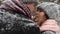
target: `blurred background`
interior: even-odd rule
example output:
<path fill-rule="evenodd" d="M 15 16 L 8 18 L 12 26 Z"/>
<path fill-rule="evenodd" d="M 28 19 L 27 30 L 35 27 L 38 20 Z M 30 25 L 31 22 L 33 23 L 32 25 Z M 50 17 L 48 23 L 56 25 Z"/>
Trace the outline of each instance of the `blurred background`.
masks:
<path fill-rule="evenodd" d="M 41 2 L 54 2 L 60 4 L 60 0 L 38 0 Z M 5 0 L 0 0 L 0 5 L 2 1 L 3 1 Z"/>

